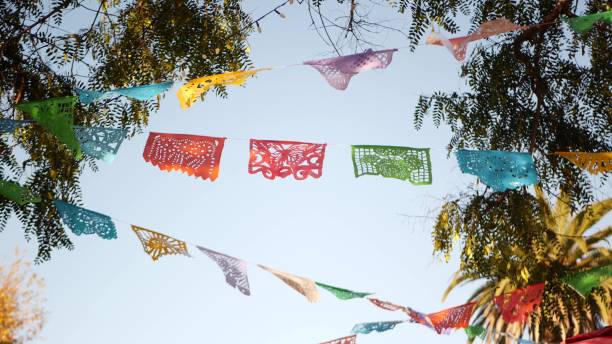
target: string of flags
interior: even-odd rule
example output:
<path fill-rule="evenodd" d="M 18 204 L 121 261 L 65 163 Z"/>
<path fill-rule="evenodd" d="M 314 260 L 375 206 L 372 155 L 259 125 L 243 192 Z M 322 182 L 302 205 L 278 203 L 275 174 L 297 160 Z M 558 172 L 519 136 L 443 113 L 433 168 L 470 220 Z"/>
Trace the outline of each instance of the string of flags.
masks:
<path fill-rule="evenodd" d="M 388 331 L 403 323 L 417 323 L 433 330 L 439 334 L 447 334 L 454 329 L 465 329 L 467 335 L 473 337 L 480 336 L 484 331 L 477 325 L 470 326 L 470 320 L 477 304 L 472 302 L 428 314 L 421 313 L 411 308 L 372 297 L 373 292 L 360 292 L 335 286 L 259 264 L 259 268 L 270 273 L 291 288 L 302 295 L 311 303 L 317 303 L 320 299 L 319 289 L 325 290 L 340 300 L 365 299 L 378 308 L 394 312 L 399 311 L 409 318 L 404 320 L 358 323 L 351 330 L 351 336 L 335 339 L 330 343 L 356 343 L 356 335 Z M 118 238 L 115 220 L 109 216 L 55 199 L 54 204 L 64 224 L 76 235 L 96 235 L 104 239 L 110 240 Z M 505 321 L 509 323 L 525 323 L 540 304 L 546 286 L 545 281 L 522 288 L 518 288 L 509 293 L 495 296 L 492 301 Z M 131 229 L 140 241 L 144 251 L 154 262 L 165 256 L 176 255 L 192 257 L 187 242 L 153 230 L 131 224 Z M 248 297 L 252 294 L 248 276 L 247 261 L 198 245 L 193 245 L 218 266 L 224 275 L 226 284 Z M 561 280 L 570 286 L 582 297 L 587 297 L 592 290 L 600 285 L 612 276 L 612 264 L 609 264 L 569 274 Z M 520 343 L 531 343 L 524 340 Z"/>

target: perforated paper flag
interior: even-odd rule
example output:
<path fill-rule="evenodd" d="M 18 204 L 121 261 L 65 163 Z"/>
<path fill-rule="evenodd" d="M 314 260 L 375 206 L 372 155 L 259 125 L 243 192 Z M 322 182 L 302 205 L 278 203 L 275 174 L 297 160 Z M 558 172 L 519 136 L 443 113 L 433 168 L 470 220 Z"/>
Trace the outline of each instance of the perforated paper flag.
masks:
<path fill-rule="evenodd" d="M 113 161 L 118 151 L 123 140 L 127 135 L 127 131 L 122 129 L 95 127 L 90 127 L 74 126 L 75 133 L 81 145 L 83 152 L 87 155 L 92 157 L 109 163 Z"/>
<path fill-rule="evenodd" d="M 352 336 L 348 336 L 340 338 L 339 338 L 321 343 L 319 344 L 356 344 L 357 342 L 357 336 L 355 335 L 350 335 Z"/>
<path fill-rule="evenodd" d="M 227 284 L 238 290 L 245 295 L 250 295 L 250 290 L 247 272 L 247 266 L 246 262 L 237 258 L 213 251 L 200 246 L 196 247 L 215 262 L 222 269 Z"/>
<path fill-rule="evenodd" d="M 595 175 L 600 173 L 604 173 L 612 171 L 612 152 L 589 153 L 585 152 L 555 152 L 554 154 L 562 157 L 568 160 L 573 163 L 580 168 L 587 171 L 591 174 Z"/>
<path fill-rule="evenodd" d="M 250 139 L 250 156 L 248 170 L 250 174 L 262 173 L 264 177 L 272 180 L 277 177 L 282 178 L 292 175 L 297 180 L 302 180 L 308 177 L 317 178 L 321 177 L 323 170 L 323 163 L 325 155 L 326 144 L 319 144 L 300 142 L 286 141 L 262 140 Z"/>
<path fill-rule="evenodd" d="M 106 91 L 98 91 L 78 89 L 75 90 L 79 97 L 80 102 L 87 104 L 89 104 L 99 99 L 115 95 L 121 95 L 129 98 L 143 101 L 148 100 L 166 91 L 172 87 L 173 82 L 163 82 L 154 84 L 137 86 L 122 88 Z"/>
<path fill-rule="evenodd" d="M 364 175 L 380 175 L 387 178 L 393 178 L 410 181 L 413 185 L 428 185 L 432 183 L 431 162 L 428 148 L 420 148 L 389 146 L 359 145 L 352 145 L 352 154 L 355 176 L 358 177 Z"/>
<path fill-rule="evenodd" d="M 384 301 L 374 298 L 368 298 L 369 301 L 373 304 L 382 309 L 383 309 L 391 311 L 403 310 L 406 308 L 405 307 L 391 303 L 391 302 Z"/>
<path fill-rule="evenodd" d="M 346 289 L 336 287 L 325 284 L 319 282 L 315 282 L 317 286 L 327 290 L 339 299 L 343 300 L 347 300 L 357 298 L 362 298 L 369 295 L 372 295 L 372 293 L 357 292 Z"/>
<path fill-rule="evenodd" d="M 608 23 L 612 23 L 612 11 L 601 12 L 593 14 L 566 19 L 572 29 L 576 32 L 581 34 L 590 31 L 594 24 L 600 21 Z"/>
<path fill-rule="evenodd" d="M 3 180 L 0 180 L 0 196 L 10 200 L 21 205 L 24 205 L 28 203 L 37 203 L 41 201 L 40 197 L 34 194 L 26 187 L 22 186 L 15 182 Z"/>
<path fill-rule="evenodd" d="M 160 257 L 170 255 L 182 255 L 190 257 L 187 248 L 186 243 L 182 241 L 160 233 L 147 229 L 138 226 L 132 225 L 132 229 L 142 243 L 144 251 L 156 262 Z"/>
<path fill-rule="evenodd" d="M 427 316 L 432 323 L 436 332 L 441 333 L 446 329 L 455 329 L 469 327 L 469 321 L 476 305 L 476 303 L 472 302 L 463 305 L 447 309 L 436 313 L 428 314 Z"/>
<path fill-rule="evenodd" d="M 117 239 L 117 233 L 115 225 L 110 217 L 106 215 L 64 202 L 60 200 L 53 200 L 54 204 L 60 215 L 65 225 L 69 227 L 74 234 L 79 235 L 83 234 L 88 235 L 95 234 L 104 239 Z"/>
<path fill-rule="evenodd" d="M 286 284 L 295 290 L 303 295 L 307 298 L 309 302 L 314 303 L 319 302 L 320 295 L 315 283 L 312 280 L 273 269 L 262 265 L 257 265 L 261 268 L 271 273 L 281 280 Z"/>
<path fill-rule="evenodd" d="M 346 90 L 352 77 L 358 73 L 374 69 L 384 69 L 391 63 L 393 54 L 397 49 L 374 51 L 370 49 L 362 53 L 318 60 L 308 61 L 304 62 L 303 64 L 312 66 L 325 78 L 329 85 L 338 90 Z"/>
<path fill-rule="evenodd" d="M 376 322 L 360 323 L 355 325 L 351 331 L 351 333 L 360 334 L 368 334 L 374 331 L 378 332 L 382 332 L 394 329 L 396 325 L 403 323 L 405 321 L 385 321 L 383 322 Z"/>
<path fill-rule="evenodd" d="M 24 127 L 32 123 L 32 121 L 21 120 L 5 119 L 0 119 L 0 134 L 5 133 L 11 133 L 15 132 L 16 129 Z"/>
<path fill-rule="evenodd" d="M 509 32 L 521 29 L 525 29 L 526 27 L 517 25 L 504 18 L 499 18 L 494 20 L 485 22 L 470 35 L 448 39 L 440 33 L 432 32 L 427 39 L 427 44 L 442 45 L 448 49 L 458 61 L 463 61 L 466 56 L 466 51 L 468 43 L 474 41 Z"/>
<path fill-rule="evenodd" d="M 192 106 L 195 101 L 210 89 L 216 86 L 225 86 L 232 85 L 241 86 L 246 82 L 248 78 L 262 71 L 269 70 L 271 68 L 259 68 L 261 69 L 246 70 L 230 72 L 197 78 L 189 81 L 178 89 L 177 94 L 181 108 L 186 109 Z"/>
<path fill-rule="evenodd" d="M 486 335 L 486 329 L 483 327 L 479 325 L 471 325 L 464 329 L 467 335 L 469 340 L 471 341 L 477 337 L 479 337 L 482 339 L 484 339 Z"/>
<path fill-rule="evenodd" d="M 81 147 L 74 133 L 73 126 L 73 122 L 74 106 L 76 102 L 76 97 L 61 97 L 19 104 L 15 107 L 28 114 L 42 127 L 54 135 L 74 153 L 76 158 L 79 159 L 82 157 Z"/>
<path fill-rule="evenodd" d="M 478 176 L 484 184 L 490 187 L 496 192 L 501 192 L 510 189 L 516 189 L 520 187 L 535 184 L 538 182 L 537 172 L 531 155 L 527 153 L 495 151 L 458 150 L 456 155 L 460 168 L 463 173 L 467 173 Z"/>
<path fill-rule="evenodd" d="M 177 170 L 186 173 L 191 176 L 199 177 L 203 179 L 209 179 L 213 182 L 218 177 L 220 165 L 221 156 L 224 146 L 225 138 L 179 134 L 168 134 L 151 132 L 149 136 L 143 154 L 144 160 L 156 166 L 165 171 L 170 171 Z"/>
<path fill-rule="evenodd" d="M 541 283 L 515 290 L 511 293 L 500 295 L 495 297 L 495 303 L 502 315 L 504 320 L 509 323 L 516 322 L 524 323 L 528 320 L 530 315 L 535 309 L 540 304 L 545 285 L 544 283 Z"/>
<path fill-rule="evenodd" d="M 610 265 L 606 265 L 575 273 L 568 276 L 564 278 L 564 281 L 584 297 L 588 296 L 592 289 L 598 287 L 602 283 L 608 279 L 612 277 L 612 264 Z"/>

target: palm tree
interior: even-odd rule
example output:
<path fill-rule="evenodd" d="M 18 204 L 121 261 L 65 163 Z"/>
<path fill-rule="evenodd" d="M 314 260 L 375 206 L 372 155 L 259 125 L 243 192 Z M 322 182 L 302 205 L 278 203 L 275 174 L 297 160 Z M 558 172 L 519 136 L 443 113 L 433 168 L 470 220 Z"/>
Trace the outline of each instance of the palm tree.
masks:
<path fill-rule="evenodd" d="M 521 273 L 525 285 L 512 285 L 517 276 L 511 276 L 486 281 L 471 295 L 470 300 L 477 302 L 473 324 L 485 327 L 487 331 L 486 342 L 491 343 L 511 342 L 511 338 L 521 338 L 528 329 L 530 339 L 539 342 L 558 342 L 566 337 L 594 330 L 603 323 L 610 324 L 612 319 L 612 279 L 608 279 L 600 287 L 595 289 L 585 298 L 563 282 L 556 272 L 561 271 L 572 273 L 612 263 L 612 251 L 606 239 L 612 234 L 612 225 L 593 232 L 589 230 L 612 209 L 612 198 L 591 204 L 572 217 L 567 194 L 562 192 L 553 208 L 540 187 L 536 187 L 536 199 L 540 208 L 540 219 L 553 234 L 546 246 L 533 248 L 530 252 L 512 247 L 516 254 L 523 256 L 530 255 L 538 261 L 537 268 L 541 271 L 533 271 L 533 267 L 515 266 L 506 270 Z M 495 296 L 511 292 L 515 289 L 540 282 L 536 280 L 530 280 L 530 276 L 544 276 L 546 285 L 541 304 L 531 316 L 527 323 L 506 323 L 492 300 Z M 461 269 L 456 272 L 444 294 L 443 299 L 459 285 L 482 280 L 476 275 Z M 508 264 L 521 264 L 524 260 L 520 259 L 516 262 L 509 261 Z M 544 327 L 542 321 L 543 317 L 547 319 Z M 506 333 L 512 336 L 501 336 L 500 333 Z"/>

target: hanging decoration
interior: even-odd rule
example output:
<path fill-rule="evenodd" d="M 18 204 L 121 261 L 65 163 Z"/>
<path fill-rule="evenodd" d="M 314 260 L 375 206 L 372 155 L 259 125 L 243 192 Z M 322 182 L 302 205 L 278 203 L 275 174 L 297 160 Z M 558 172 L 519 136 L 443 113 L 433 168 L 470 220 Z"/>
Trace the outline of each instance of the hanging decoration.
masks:
<path fill-rule="evenodd" d="M 587 171 L 591 174 L 595 175 L 601 173 L 612 171 L 612 152 L 589 153 L 585 152 L 556 152 L 552 154 L 563 157 L 582 169 Z"/>
<path fill-rule="evenodd" d="M 91 90 L 75 89 L 80 101 L 85 104 L 89 104 L 99 99 L 111 96 L 124 96 L 135 100 L 146 101 L 166 91 L 172 87 L 173 82 L 162 82 L 162 83 L 122 88 L 106 91 L 97 91 Z"/>
<path fill-rule="evenodd" d="M 5 119 L 0 119 L 0 134 L 5 133 L 11 133 L 15 132 L 18 128 L 21 128 L 26 126 L 32 123 L 32 121 L 21 120 Z"/>
<path fill-rule="evenodd" d="M 15 182 L 3 180 L 0 179 L 0 196 L 1 196 L 18 204 L 23 205 L 30 203 L 37 203 L 41 201 L 40 197 L 34 194 L 26 187 L 22 186 Z"/>
<path fill-rule="evenodd" d="M 477 337 L 484 339 L 486 335 L 486 330 L 483 326 L 477 325 L 470 325 L 464 329 L 467 335 L 469 340 L 472 341 Z"/>
<path fill-rule="evenodd" d="M 609 11 L 596 13 L 588 15 L 580 16 L 566 19 L 569 25 L 576 33 L 583 34 L 591 30 L 594 24 L 600 21 L 612 24 L 612 10 Z"/>
<path fill-rule="evenodd" d="M 318 282 L 314 283 L 321 288 L 322 288 L 327 290 L 339 299 L 343 300 L 347 300 L 357 298 L 363 298 L 369 295 L 371 295 L 374 293 L 357 292 L 346 289 L 336 287 L 325 284 Z"/>
<path fill-rule="evenodd" d="M 485 22 L 470 35 L 448 39 L 440 33 L 432 32 L 427 38 L 426 44 L 437 45 L 441 45 L 447 48 L 452 53 L 456 60 L 461 61 L 465 60 L 467 46 L 469 42 L 475 41 L 497 35 L 521 29 L 525 29 L 526 27 L 517 25 L 504 18 L 499 18 L 494 20 Z"/>
<path fill-rule="evenodd" d="M 127 130 L 110 128 L 74 126 L 75 134 L 80 143 L 82 149 L 85 154 L 94 158 L 110 163 L 113 161 L 124 139 L 127 135 Z"/>
<path fill-rule="evenodd" d="M 117 233 L 115 225 L 109 216 L 102 214 L 55 199 L 53 202 L 64 224 L 76 235 L 90 235 L 95 234 L 104 239 L 108 240 L 117 238 Z"/>
<path fill-rule="evenodd" d="M 42 127 L 57 137 L 59 141 L 66 145 L 75 155 L 76 159 L 81 159 L 82 154 L 80 145 L 74 133 L 73 126 L 73 120 L 74 106 L 76 102 L 76 97 L 61 97 L 29 102 L 16 105 L 16 108 L 28 114 Z"/>
<path fill-rule="evenodd" d="M 494 192 L 502 192 L 509 189 L 515 189 L 525 186 L 535 184 L 539 181 L 532 157 L 529 153 L 499 151 L 489 150 L 491 151 L 458 150 L 456 155 L 460 168 L 462 172 L 478 176 L 486 185 L 492 188 Z"/>
<path fill-rule="evenodd" d="M 399 320 L 397 321 L 371 322 L 365 323 L 359 323 L 355 325 L 351 331 L 351 333 L 356 334 L 368 334 L 374 331 L 378 332 L 382 332 L 394 329 L 396 325 L 397 325 L 402 323 L 406 321 Z"/>
<path fill-rule="evenodd" d="M 303 62 L 304 65 L 309 65 L 316 69 L 323 76 L 330 86 L 338 90 L 345 90 L 353 76 L 361 72 L 376 69 L 384 69 L 392 62 L 393 53 L 398 49 L 392 49 L 376 51 L 369 49 L 364 52 L 356 54 L 324 59 Z"/>
<path fill-rule="evenodd" d="M 258 69 L 235 71 L 192 79 L 178 89 L 177 94 L 181 108 L 184 109 L 190 108 L 197 99 L 205 94 L 210 89 L 217 86 L 226 86 L 230 85 L 241 86 L 246 82 L 248 78 L 262 71 L 271 70 L 271 68 L 260 68 Z"/>
<path fill-rule="evenodd" d="M 210 250 L 200 246 L 196 247 L 217 264 L 223 272 L 227 284 L 237 289 L 243 294 L 249 296 L 250 294 L 250 290 L 247 272 L 247 266 L 246 262 L 234 257 Z"/>
<path fill-rule="evenodd" d="M 319 144 L 300 142 L 286 141 L 260 140 L 250 139 L 250 158 L 248 166 L 248 173 L 253 174 L 261 172 L 264 177 L 272 180 L 277 177 L 282 178 L 292 175 L 297 180 L 303 180 L 310 176 L 313 178 L 317 178 L 321 177 L 323 170 L 323 163 L 325 155 L 326 144 Z"/>
<path fill-rule="evenodd" d="M 541 299 L 545 286 L 543 282 L 520 289 L 517 289 L 510 293 L 497 296 L 494 299 L 495 304 L 501 313 L 504 320 L 506 323 L 518 322 L 522 324 L 528 320 L 530 315 L 541 302 Z"/>
<path fill-rule="evenodd" d="M 581 334 L 567 339 L 561 344 L 608 344 L 612 342 L 612 326 L 607 326 L 592 332 L 583 334 Z"/>
<path fill-rule="evenodd" d="M 188 253 L 186 243 L 182 241 L 160 233 L 134 225 L 130 225 L 132 229 L 142 243 L 144 251 L 156 262 L 160 257 L 170 255 L 182 255 L 190 257 L 190 254 Z"/>
<path fill-rule="evenodd" d="M 392 311 L 402 310 L 402 311 L 406 310 L 404 306 L 397 305 L 390 302 L 384 301 L 374 298 L 367 298 L 371 303 L 382 309 Z"/>
<path fill-rule="evenodd" d="M 436 330 L 430 318 L 426 314 L 416 311 L 409 307 L 405 307 L 403 311 L 410 317 L 413 322 L 423 325 L 433 330 Z M 445 329 L 441 333 L 447 334 Z"/>
<path fill-rule="evenodd" d="M 432 183 L 431 162 L 428 148 L 420 148 L 389 146 L 361 145 L 352 145 L 352 157 L 355 175 L 357 177 L 364 175 L 380 175 L 387 178 L 393 178 L 410 181 L 413 185 L 429 185 Z"/>
<path fill-rule="evenodd" d="M 222 151 L 224 147 L 225 138 L 179 134 L 168 134 L 151 132 L 149 136 L 143 154 L 144 160 L 156 166 L 165 171 L 172 171 L 177 170 L 193 176 L 214 181 L 218 176 Z"/>
<path fill-rule="evenodd" d="M 314 303 L 319 302 L 320 295 L 315 283 L 311 280 L 303 277 L 297 276 L 284 272 L 273 269 L 262 265 L 257 265 L 262 269 L 269 272 L 274 275 L 281 280 L 286 284 L 298 292 L 306 297 L 309 302 Z"/>
<path fill-rule="evenodd" d="M 350 335 L 352 336 L 348 336 L 340 338 L 339 338 L 321 343 L 319 344 L 356 344 L 357 342 L 357 336 L 355 335 Z"/>
<path fill-rule="evenodd" d="M 441 334 L 444 329 L 455 329 L 469 327 L 469 321 L 476 305 L 475 301 L 474 302 L 451 308 L 435 313 L 427 315 L 437 333 Z"/>
<path fill-rule="evenodd" d="M 612 277 L 612 264 L 610 264 L 575 273 L 564 278 L 563 280 L 577 292 L 584 297 L 588 296 L 593 288 L 600 286 L 603 282 Z"/>

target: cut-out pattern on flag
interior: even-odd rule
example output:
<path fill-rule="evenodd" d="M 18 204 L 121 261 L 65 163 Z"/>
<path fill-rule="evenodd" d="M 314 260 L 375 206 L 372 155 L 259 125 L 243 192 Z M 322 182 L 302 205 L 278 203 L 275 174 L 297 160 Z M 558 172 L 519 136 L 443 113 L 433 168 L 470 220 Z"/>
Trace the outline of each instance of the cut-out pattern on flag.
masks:
<path fill-rule="evenodd" d="M 436 313 L 428 314 L 427 316 L 433 325 L 434 329 L 439 333 L 446 329 L 455 329 L 469 327 L 469 322 L 476 304 L 477 303 L 472 302 L 470 303 L 447 309 Z"/>
<path fill-rule="evenodd" d="M 81 145 L 83 152 L 87 155 L 92 157 L 109 163 L 113 161 L 124 139 L 127 135 L 127 130 L 110 128 L 96 127 L 90 127 L 74 126 L 75 134 Z"/>
<path fill-rule="evenodd" d="M 75 90 L 79 97 L 80 102 L 87 104 L 89 104 L 99 99 L 106 97 L 117 95 L 121 95 L 129 98 L 143 101 L 148 100 L 166 91 L 172 87 L 173 82 L 164 82 L 161 83 L 146 85 L 122 88 L 106 91 L 100 91 L 77 89 Z"/>
<path fill-rule="evenodd" d="M 410 318 L 412 322 L 420 324 L 425 326 L 433 330 L 435 330 L 435 329 L 432 322 L 426 314 L 416 311 L 413 309 L 409 307 L 405 307 L 403 310 Z M 445 333 L 444 329 L 441 333 Z"/>
<path fill-rule="evenodd" d="M 54 204 L 64 224 L 69 227 L 74 234 L 79 235 L 83 234 L 88 235 L 95 234 L 104 239 L 117 239 L 117 233 L 115 225 L 110 217 L 106 215 L 64 202 L 60 200 L 53 200 Z"/>
<path fill-rule="evenodd" d="M 239 290 L 244 295 L 250 295 L 250 290 L 247 272 L 247 266 L 246 262 L 237 258 L 213 251 L 200 246 L 196 247 L 215 262 L 222 270 L 227 284 Z"/>
<path fill-rule="evenodd" d="M 262 265 L 257 265 L 262 269 L 267 271 L 274 275 L 281 280 L 286 284 L 307 298 L 309 302 L 314 303 L 319 302 L 320 295 L 315 283 L 311 280 L 303 277 L 297 276 L 270 268 Z"/>
<path fill-rule="evenodd" d="M 535 184 L 539 181 L 532 157 L 529 153 L 499 151 L 489 150 L 491 151 L 458 150 L 456 155 L 461 171 L 470 174 L 477 176 L 481 179 L 483 183 L 492 188 L 494 192 L 502 192 L 509 189 L 516 189 L 520 187 Z"/>
<path fill-rule="evenodd" d="M 320 343 L 321 344 L 356 344 L 357 342 L 357 336 L 355 335 L 350 335 L 352 336 L 341 337 L 343 338 L 338 338 L 333 340 Z"/>
<path fill-rule="evenodd" d="M 592 289 L 598 287 L 602 283 L 608 279 L 612 277 L 612 264 L 611 264 L 575 273 L 564 278 L 563 280 L 580 294 L 584 297 L 588 296 Z"/>
<path fill-rule="evenodd" d="M 510 293 L 497 296 L 494 299 L 495 303 L 502 315 L 504 321 L 509 323 L 516 322 L 524 323 L 528 320 L 530 315 L 541 302 L 541 298 L 545 287 L 545 283 L 541 283 L 515 290 Z"/>
<path fill-rule="evenodd" d="M 398 49 L 392 49 L 376 51 L 369 49 L 364 52 L 356 54 L 324 59 L 303 62 L 303 64 L 312 66 L 323 76 L 330 86 L 338 90 L 346 90 L 352 77 L 358 73 L 374 69 L 384 69 L 392 62 L 393 53 Z"/>
<path fill-rule="evenodd" d="M 589 153 L 583 152 L 556 152 L 552 154 L 554 154 L 562 157 L 568 160 L 580 168 L 587 171 L 591 174 L 595 175 L 599 173 L 603 173 L 607 172 L 612 171 L 612 152 Z"/>
<path fill-rule="evenodd" d="M 0 119 L 0 134 L 3 133 L 13 133 L 16 129 L 24 127 L 32 123 L 32 121 L 19 120 L 7 119 Z"/>
<path fill-rule="evenodd" d="M 82 157 L 81 147 L 74 133 L 73 126 L 73 118 L 74 108 L 76 101 L 76 97 L 60 97 L 43 100 L 19 104 L 15 107 L 28 114 L 42 127 L 57 137 L 60 142 L 64 144 L 74 153 L 76 158 L 79 159 Z"/>
<path fill-rule="evenodd" d="M 41 201 L 40 197 L 34 194 L 26 187 L 22 186 L 15 182 L 3 180 L 0 180 L 0 196 L 10 200 L 21 205 L 24 205 L 28 203 L 37 203 Z"/>
<path fill-rule="evenodd" d="M 369 301 L 373 304 L 382 309 L 388 310 L 390 311 L 405 310 L 405 307 L 391 303 L 391 302 L 384 301 L 374 298 L 368 298 Z"/>
<path fill-rule="evenodd" d="M 483 326 L 477 325 L 470 325 L 464 329 L 467 335 L 469 340 L 471 341 L 478 337 L 484 340 L 484 339 L 486 335 L 486 330 Z"/>
<path fill-rule="evenodd" d="M 576 17 L 572 18 L 568 18 L 567 21 L 571 28 L 576 32 L 582 34 L 590 31 L 594 24 L 600 21 L 612 23 L 612 9 L 611 11 L 601 12 L 593 14 Z"/>
<path fill-rule="evenodd" d="M 463 61 L 466 56 L 466 51 L 468 43 L 474 41 L 509 32 L 520 29 L 525 29 L 526 27 L 517 25 L 504 18 L 499 18 L 494 20 L 485 22 L 470 35 L 452 38 L 448 39 L 440 33 L 432 32 L 428 37 L 426 43 L 434 45 L 441 45 L 447 48 L 452 53 L 456 60 Z"/>
<path fill-rule="evenodd" d="M 190 257 L 187 248 L 186 243 L 182 241 L 157 232 L 137 226 L 131 225 L 132 229 L 142 243 L 144 251 L 156 262 L 160 257 L 170 255 L 184 255 Z"/>
<path fill-rule="evenodd" d="M 156 166 L 165 171 L 170 171 L 177 170 L 193 176 L 214 181 L 218 176 L 222 151 L 224 146 L 225 138 L 221 138 L 181 134 L 168 134 L 151 132 L 149 136 L 143 154 L 144 160 Z"/>
<path fill-rule="evenodd" d="M 321 177 L 323 170 L 323 163 L 325 155 L 326 144 L 319 144 L 300 142 L 286 141 L 262 140 L 250 139 L 250 156 L 248 170 L 250 174 L 255 174 L 261 172 L 264 177 L 272 180 L 277 177 L 284 178 L 291 175 L 297 180 L 303 180 L 310 176 L 314 178 Z"/>
<path fill-rule="evenodd" d="M 357 292 L 346 289 L 336 287 L 318 282 L 315 282 L 317 286 L 327 290 L 339 299 L 343 300 L 347 300 L 357 298 L 363 298 L 369 295 L 371 295 L 374 293 Z"/>
<path fill-rule="evenodd" d="M 394 329 L 396 325 L 403 323 L 405 321 L 385 321 L 383 322 L 377 322 L 359 323 L 355 325 L 351 331 L 351 333 L 358 334 L 368 334 L 374 331 L 378 332 L 382 332 Z"/>
<path fill-rule="evenodd" d="M 226 86 L 230 85 L 241 86 L 246 82 L 248 78 L 262 71 L 269 70 L 271 68 L 259 68 L 261 69 L 246 70 L 230 72 L 193 79 L 189 81 L 178 89 L 177 94 L 181 108 L 186 109 L 192 106 L 195 101 L 210 89 L 216 86 Z"/>
<path fill-rule="evenodd" d="M 352 145 L 352 157 L 355 175 L 357 177 L 364 175 L 380 175 L 387 178 L 393 178 L 410 181 L 413 185 L 428 185 L 432 183 L 431 162 L 428 148 L 420 148 L 389 146 L 361 145 Z"/>

